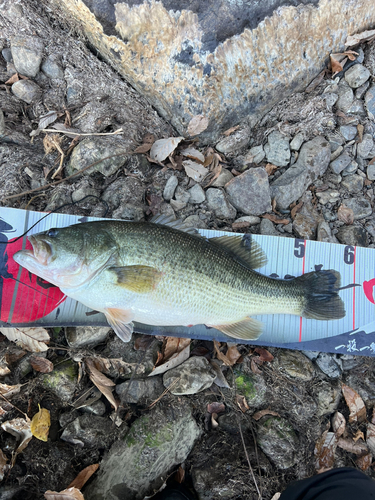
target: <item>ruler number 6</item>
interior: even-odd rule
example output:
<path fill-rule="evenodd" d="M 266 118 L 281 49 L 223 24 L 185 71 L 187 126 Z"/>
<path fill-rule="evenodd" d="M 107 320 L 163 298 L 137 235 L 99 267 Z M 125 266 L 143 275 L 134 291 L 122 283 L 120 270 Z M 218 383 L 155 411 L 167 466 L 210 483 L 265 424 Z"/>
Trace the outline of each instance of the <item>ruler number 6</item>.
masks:
<path fill-rule="evenodd" d="M 298 258 L 303 258 L 305 255 L 305 244 L 303 239 L 297 239 L 295 240 L 294 251 L 294 256 Z"/>
<path fill-rule="evenodd" d="M 349 246 L 345 246 L 344 253 L 344 262 L 349 265 L 353 264 L 354 262 L 354 253 L 355 249 L 353 246 L 347 245 Z"/>

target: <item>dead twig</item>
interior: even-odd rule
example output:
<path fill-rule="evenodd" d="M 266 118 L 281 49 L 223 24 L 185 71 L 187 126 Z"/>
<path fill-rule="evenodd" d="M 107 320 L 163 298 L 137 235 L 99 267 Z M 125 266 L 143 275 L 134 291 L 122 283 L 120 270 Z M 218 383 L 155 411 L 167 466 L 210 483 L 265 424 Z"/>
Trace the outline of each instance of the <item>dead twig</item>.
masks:
<path fill-rule="evenodd" d="M 262 497 L 256 481 L 256 480 L 250 461 L 246 447 L 243 435 L 240 421 L 237 415 L 237 422 L 242 442 L 245 454 L 251 474 L 253 480 L 257 491 L 259 500 L 262 500 Z"/>
<path fill-rule="evenodd" d="M 49 132 L 65 134 L 71 136 L 71 135 L 82 136 L 105 136 L 118 135 L 123 133 L 123 129 L 121 128 L 111 133 L 77 133 L 70 131 L 65 131 L 57 129 L 40 129 L 40 131 L 45 132 Z"/>
<path fill-rule="evenodd" d="M 120 153 L 109 156 L 96 161 L 84 167 L 73 174 L 65 178 L 40 187 L 36 188 L 13 195 L 8 196 L 1 199 L 0 202 L 3 202 L 7 200 L 17 198 L 40 191 L 53 187 L 59 184 L 79 175 L 90 168 L 108 159 L 119 156 L 126 155 L 130 155 L 134 153 L 130 152 L 123 152 L 125 153 Z"/>

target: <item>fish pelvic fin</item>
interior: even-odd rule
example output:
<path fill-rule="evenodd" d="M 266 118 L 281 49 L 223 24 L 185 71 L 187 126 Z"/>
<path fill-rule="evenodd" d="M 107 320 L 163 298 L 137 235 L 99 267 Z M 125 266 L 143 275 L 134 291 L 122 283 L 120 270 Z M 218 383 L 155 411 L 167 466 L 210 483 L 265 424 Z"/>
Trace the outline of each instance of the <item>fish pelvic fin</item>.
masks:
<path fill-rule="evenodd" d="M 225 236 L 210 238 L 209 241 L 217 244 L 224 248 L 241 264 L 250 269 L 257 269 L 267 265 L 267 257 L 258 243 L 252 238 L 251 234 L 246 234 L 242 236 Z"/>
<path fill-rule="evenodd" d="M 161 272 L 154 268 L 149 266 L 137 265 L 132 266 L 118 267 L 111 267 L 107 269 L 116 275 L 117 279 L 117 284 L 124 288 L 136 293 L 146 293 L 152 291 L 157 285 L 161 277 Z"/>
<path fill-rule="evenodd" d="M 118 337 L 124 342 L 129 342 L 131 338 L 133 331 L 134 326 L 132 322 L 134 315 L 133 311 L 129 310 L 125 310 L 118 308 L 105 308 L 104 313 L 108 322 Z"/>
<path fill-rule="evenodd" d="M 296 278 L 296 282 L 302 284 L 304 288 L 304 307 L 302 312 L 302 316 L 309 319 L 326 320 L 334 320 L 343 318 L 346 315 L 344 303 L 337 293 L 341 283 L 341 278 L 340 273 L 334 270 L 321 270 L 308 273 Z"/>
<path fill-rule="evenodd" d="M 256 340 L 261 335 L 263 328 L 263 324 L 259 321 L 249 317 L 239 322 L 225 325 L 206 325 L 218 330 L 227 335 L 234 338 L 246 340 Z"/>

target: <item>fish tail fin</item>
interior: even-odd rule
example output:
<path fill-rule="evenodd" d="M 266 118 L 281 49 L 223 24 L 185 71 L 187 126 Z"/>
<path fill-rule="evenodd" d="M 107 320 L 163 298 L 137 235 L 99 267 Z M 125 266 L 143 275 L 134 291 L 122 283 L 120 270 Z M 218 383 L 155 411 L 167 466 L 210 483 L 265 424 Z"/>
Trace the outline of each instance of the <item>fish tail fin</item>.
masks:
<path fill-rule="evenodd" d="M 341 319 L 346 315 L 345 306 L 338 294 L 338 289 L 340 288 L 341 278 L 340 273 L 334 270 L 320 270 L 307 273 L 295 279 L 302 285 L 304 289 L 304 305 L 302 313 L 303 317 L 311 319 L 324 320 L 330 320 Z"/>

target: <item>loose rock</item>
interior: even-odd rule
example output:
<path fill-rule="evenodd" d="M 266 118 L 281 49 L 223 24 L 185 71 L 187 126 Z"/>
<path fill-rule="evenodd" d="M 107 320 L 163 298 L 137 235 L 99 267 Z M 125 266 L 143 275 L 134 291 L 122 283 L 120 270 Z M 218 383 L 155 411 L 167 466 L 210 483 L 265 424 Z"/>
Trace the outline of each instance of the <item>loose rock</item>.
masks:
<path fill-rule="evenodd" d="M 330 162 L 330 146 L 324 137 L 318 136 L 304 144 L 301 149 L 297 162 L 271 184 L 271 197 L 276 199 L 277 206 L 282 209 L 288 208 L 291 203 L 297 200 L 302 196 L 309 185 L 325 172 Z"/>
<path fill-rule="evenodd" d="M 209 188 L 206 192 L 207 200 L 209 209 L 212 210 L 219 219 L 231 219 L 235 218 L 237 212 L 235 208 L 228 201 L 225 196 L 224 192 L 219 189 L 215 188 Z"/>
<path fill-rule="evenodd" d="M 222 170 L 217 179 L 212 183 L 212 187 L 223 187 L 234 177 L 232 173 L 227 169 L 222 169 Z"/>
<path fill-rule="evenodd" d="M 303 354 L 297 351 L 281 350 L 278 356 L 278 361 L 279 369 L 285 372 L 291 377 L 305 381 L 311 380 L 314 376 L 315 371 L 312 362 Z"/>
<path fill-rule="evenodd" d="M 267 172 L 262 167 L 248 169 L 242 174 L 232 179 L 225 187 L 225 189 L 228 194 L 230 202 L 240 211 L 248 215 L 260 215 L 271 210 L 271 198 Z"/>
<path fill-rule="evenodd" d="M 369 165 L 367 169 L 367 178 L 372 181 L 375 180 L 375 163 L 374 163 L 370 165 Z"/>
<path fill-rule="evenodd" d="M 361 64 L 356 64 L 348 69 L 345 73 L 345 79 L 351 88 L 357 88 L 364 84 L 370 77 L 371 75 L 369 71 L 366 67 Z"/>
<path fill-rule="evenodd" d="M 166 201 L 170 201 L 173 197 L 176 189 L 178 185 L 178 178 L 173 175 L 168 179 L 163 192 L 163 196 Z"/>
<path fill-rule="evenodd" d="M 196 185 L 189 189 L 188 192 L 190 196 L 189 201 L 189 203 L 195 204 L 199 204 L 204 202 L 206 198 L 205 193 L 202 187 L 198 184 L 196 184 Z"/>
<path fill-rule="evenodd" d="M 116 392 L 119 396 L 122 403 L 145 404 L 150 403 L 158 398 L 163 393 L 164 389 L 161 376 L 156 376 L 144 379 L 134 379 L 131 381 L 127 381 L 116 386 Z"/>
<path fill-rule="evenodd" d="M 352 157 L 346 152 L 344 152 L 334 160 L 330 163 L 330 167 L 335 174 L 339 174 L 351 163 L 352 159 Z"/>
<path fill-rule="evenodd" d="M 358 143 L 357 148 L 357 155 L 364 159 L 371 158 L 372 158 L 371 151 L 373 150 L 374 146 L 374 141 L 371 134 L 365 134 L 364 133 L 362 142 Z"/>
<path fill-rule="evenodd" d="M 112 328 L 108 327 L 94 327 L 87 326 L 83 327 L 68 327 L 66 330 L 66 338 L 68 343 L 70 347 L 75 348 L 79 348 L 91 345 L 91 346 L 95 346 L 104 341 L 107 337 Z"/>
<path fill-rule="evenodd" d="M 286 419 L 275 417 L 263 417 L 260 422 L 257 431 L 258 444 L 266 455 L 273 461 L 278 468 L 284 470 L 296 464 L 299 458 L 298 453 L 299 441 L 292 427 Z"/>
<path fill-rule="evenodd" d="M 246 364 L 245 367 L 237 368 L 234 370 L 235 382 L 237 393 L 245 397 L 250 408 L 257 408 L 262 406 L 267 401 L 267 386 L 265 381 L 263 375 L 251 373 Z"/>
<path fill-rule="evenodd" d="M 206 358 L 196 356 L 190 358 L 179 366 L 166 372 L 163 377 L 163 383 L 166 388 L 170 388 L 170 392 L 175 395 L 179 395 L 196 394 L 211 386 L 216 377 L 216 373 L 212 368 Z"/>
<path fill-rule="evenodd" d="M 340 127 L 340 131 L 346 141 L 349 141 L 355 138 L 357 134 L 357 128 L 353 126 L 347 125 Z"/>
<path fill-rule="evenodd" d="M 12 91 L 15 96 L 29 104 L 37 102 L 41 95 L 42 91 L 40 87 L 35 83 L 30 80 L 19 80 L 12 85 Z"/>
<path fill-rule="evenodd" d="M 265 154 L 266 152 L 267 161 L 277 166 L 282 167 L 288 165 L 290 158 L 290 154 L 289 141 L 284 135 L 277 131 L 273 131 L 268 137 L 268 141 L 264 148 Z"/>
<path fill-rule="evenodd" d="M 335 379 L 340 378 L 342 370 L 337 360 L 329 353 L 321 352 L 315 361 L 317 365 L 322 371 L 325 374 L 330 378 Z"/>
<path fill-rule="evenodd" d="M 52 79 L 63 79 L 64 77 L 64 72 L 60 65 L 59 64 L 53 56 L 48 56 L 43 63 L 41 68 L 45 75 Z"/>
<path fill-rule="evenodd" d="M 40 376 L 40 381 L 43 387 L 50 390 L 64 402 L 70 402 L 77 387 L 77 377 L 78 373 L 77 366 L 73 361 L 65 361 L 61 364 L 55 363 L 54 371 Z"/>
<path fill-rule="evenodd" d="M 358 175 L 349 175 L 345 177 L 341 183 L 348 191 L 354 193 L 358 193 L 362 191 L 364 183 L 364 180 L 362 176 Z"/>
<path fill-rule="evenodd" d="M 358 226 L 342 226 L 338 231 L 336 236 L 340 243 L 348 245 L 366 247 L 368 244 L 368 240 L 367 233 L 362 227 Z"/>
<path fill-rule="evenodd" d="M 374 120 L 375 118 L 375 84 L 370 87 L 370 89 L 366 92 L 365 97 L 365 103 L 367 110 L 368 115 L 370 119 Z"/>
<path fill-rule="evenodd" d="M 339 96 L 338 100 L 336 104 L 337 109 L 344 112 L 345 113 L 347 113 L 351 106 L 353 102 L 354 98 L 354 94 L 352 89 L 348 84 L 347 82 L 343 81 L 341 81 L 339 85 Z"/>
<path fill-rule="evenodd" d="M 363 218 L 368 217 L 372 214 L 372 208 L 370 202 L 364 198 L 363 198 L 357 197 L 359 198 L 352 198 L 345 200 L 345 205 L 349 208 L 353 210 L 354 216 L 354 220 L 358 220 Z"/>
<path fill-rule="evenodd" d="M 245 158 L 245 164 L 248 163 L 260 164 L 262 161 L 265 157 L 265 152 L 262 145 L 252 147 L 246 155 Z"/>
<path fill-rule="evenodd" d="M 325 381 L 321 381 L 317 388 L 318 409 L 317 414 L 320 417 L 327 414 L 332 414 L 337 408 L 339 404 L 341 396 L 341 389 L 338 385 L 334 385 Z"/>
<path fill-rule="evenodd" d="M 35 77 L 39 71 L 40 66 L 44 49 L 44 46 L 42 40 L 36 37 L 16 36 L 11 39 L 11 50 L 14 64 L 17 72 L 25 76 L 31 77 Z"/>
<path fill-rule="evenodd" d="M 98 416 L 86 414 L 80 416 L 66 426 L 61 436 L 61 439 L 74 445 L 91 447 L 89 446 L 96 446 L 100 448 L 105 448 L 111 445 L 115 438 L 112 431 L 113 424 L 110 419 Z"/>
<path fill-rule="evenodd" d="M 274 225 L 270 220 L 266 218 L 262 218 L 260 225 L 260 234 L 264 235 L 275 236 L 281 236 L 281 233 L 277 231 Z"/>
<path fill-rule="evenodd" d="M 304 141 L 304 137 L 302 133 L 299 133 L 295 135 L 290 144 L 290 146 L 291 150 L 295 151 L 299 151 Z"/>
<path fill-rule="evenodd" d="M 248 146 L 250 139 L 250 129 L 247 127 L 243 127 L 227 137 L 223 139 L 216 144 L 216 149 L 220 152 L 224 154 L 230 154 L 236 152 L 236 154 L 239 150 Z"/>
<path fill-rule="evenodd" d="M 328 223 L 324 220 L 323 220 L 319 222 L 317 229 L 317 241 L 319 241 L 331 243 L 338 243 L 338 242 L 337 238 L 333 235 L 330 227 Z"/>

